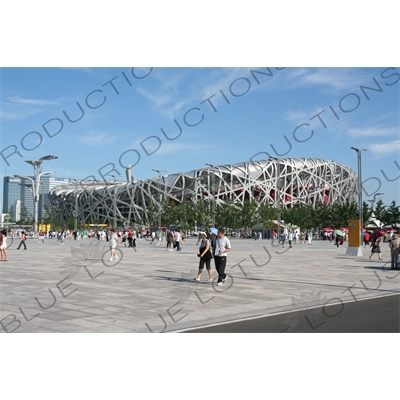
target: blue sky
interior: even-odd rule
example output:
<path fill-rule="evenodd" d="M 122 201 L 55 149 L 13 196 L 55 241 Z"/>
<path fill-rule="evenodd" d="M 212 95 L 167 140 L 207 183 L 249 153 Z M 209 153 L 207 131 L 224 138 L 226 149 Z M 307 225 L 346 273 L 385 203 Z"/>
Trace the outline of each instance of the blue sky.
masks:
<path fill-rule="evenodd" d="M 273 67 L 225 68 L 1 68 L 1 120 L 2 144 L 1 175 L 32 175 L 32 167 L 23 160 L 34 160 L 49 154 L 58 156 L 58 160 L 43 162 L 43 170 L 56 170 L 54 176 L 81 179 L 93 174 L 99 180 L 115 166 L 124 181 L 126 165 L 132 164 L 135 179 L 146 179 L 157 175 L 152 169 L 166 170 L 168 174 L 202 168 L 207 163 L 218 164 L 242 162 L 252 158 L 265 159 L 267 155 L 287 157 L 311 157 L 333 160 L 347 165 L 357 172 L 357 157 L 351 146 L 368 149 L 363 154 L 364 199 L 369 199 L 377 192 L 384 192 L 382 198 L 386 204 L 393 200 L 399 201 L 398 179 L 400 172 L 399 99 L 400 69 L 384 67 L 370 68 L 277 68 Z M 70 123 L 63 111 L 73 120 L 82 119 Z M 178 138 L 178 122 L 183 131 Z M 16 149 L 23 155 L 10 155 Z M 76 106 L 78 101 L 84 112 Z M 362 86 L 374 88 L 361 90 Z"/>

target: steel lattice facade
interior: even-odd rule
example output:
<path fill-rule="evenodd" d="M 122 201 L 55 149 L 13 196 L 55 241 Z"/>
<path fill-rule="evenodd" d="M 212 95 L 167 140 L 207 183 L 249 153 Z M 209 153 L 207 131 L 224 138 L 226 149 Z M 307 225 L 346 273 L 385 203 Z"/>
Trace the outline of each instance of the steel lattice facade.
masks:
<path fill-rule="evenodd" d="M 241 204 L 248 200 L 254 199 L 259 202 L 269 202 L 274 204 L 278 201 L 282 207 L 291 207 L 297 204 L 302 204 L 323 202 L 328 204 L 339 203 L 357 199 L 357 176 L 351 169 L 337 162 L 310 158 L 289 158 L 276 160 L 253 161 L 229 165 L 217 165 L 202 169 L 134 182 L 80 182 L 79 184 L 58 186 L 49 193 L 52 210 L 66 217 L 75 216 L 76 210 L 78 219 L 84 223 L 91 223 L 95 221 L 113 221 L 115 211 L 119 223 L 127 221 L 148 221 L 148 208 L 151 203 L 160 208 L 163 201 L 169 198 L 179 203 L 184 198 L 195 200 L 208 199 L 220 204 L 229 199 Z"/>

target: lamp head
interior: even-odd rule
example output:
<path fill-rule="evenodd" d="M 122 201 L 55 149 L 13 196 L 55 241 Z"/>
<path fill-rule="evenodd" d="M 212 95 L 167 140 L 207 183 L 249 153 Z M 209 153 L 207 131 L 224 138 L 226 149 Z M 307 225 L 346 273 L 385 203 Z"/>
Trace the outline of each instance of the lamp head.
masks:
<path fill-rule="evenodd" d="M 39 159 L 39 161 L 43 162 L 41 161 L 47 160 L 58 159 L 58 157 L 53 155 L 49 155 L 42 157 Z"/>

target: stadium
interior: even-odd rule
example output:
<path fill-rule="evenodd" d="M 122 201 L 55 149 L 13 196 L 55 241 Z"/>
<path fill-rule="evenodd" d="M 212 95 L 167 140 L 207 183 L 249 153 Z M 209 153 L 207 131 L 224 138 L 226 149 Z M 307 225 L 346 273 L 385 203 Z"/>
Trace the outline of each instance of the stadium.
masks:
<path fill-rule="evenodd" d="M 148 210 L 150 206 L 160 208 L 165 199 L 172 199 L 176 204 L 185 199 L 196 201 L 203 199 L 213 201 L 217 204 L 221 204 L 228 200 L 241 204 L 253 199 L 260 203 L 267 202 L 289 208 L 299 204 L 314 204 L 322 202 L 327 204 L 340 203 L 357 198 L 357 176 L 350 168 L 337 162 L 311 158 L 284 158 L 259 161 L 251 161 L 228 165 L 210 165 L 206 168 L 163 176 L 157 178 L 138 181 L 133 181 L 128 177 L 127 182 L 109 182 L 105 181 L 89 182 L 82 181 L 75 184 L 61 185 L 52 189 L 49 195 L 52 211 L 65 218 L 75 217 L 83 223 L 89 224 L 95 222 L 117 220 L 120 226 L 127 221 L 135 223 L 149 220 Z"/>

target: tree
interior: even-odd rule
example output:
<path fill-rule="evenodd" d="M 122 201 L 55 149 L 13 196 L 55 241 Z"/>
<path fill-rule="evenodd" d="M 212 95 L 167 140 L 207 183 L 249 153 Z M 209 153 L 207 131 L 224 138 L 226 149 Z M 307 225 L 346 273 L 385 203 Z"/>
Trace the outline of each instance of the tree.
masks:
<path fill-rule="evenodd" d="M 156 226 L 157 224 L 157 218 L 160 212 L 160 210 L 158 206 L 155 203 L 154 199 L 152 198 L 149 204 L 146 209 L 146 223 L 150 226 Z"/>
<path fill-rule="evenodd" d="M 32 218 L 28 212 L 26 207 L 25 205 L 21 205 L 20 219 L 17 222 L 18 224 L 23 225 L 28 225 L 32 224 Z"/>
<path fill-rule="evenodd" d="M 209 200 L 202 199 L 198 201 L 197 201 L 195 205 L 194 206 L 194 219 L 197 223 L 198 228 L 205 228 L 210 226 L 211 222 L 211 205 Z"/>
<path fill-rule="evenodd" d="M 366 226 L 370 223 L 372 218 L 373 212 L 372 208 L 368 205 L 368 203 L 364 201 L 363 204 L 363 222 L 364 226 Z"/>
<path fill-rule="evenodd" d="M 218 204 L 216 208 L 216 219 L 215 217 L 216 224 L 219 228 L 219 226 L 228 228 L 235 229 L 242 227 L 241 215 L 243 207 L 239 204 L 237 204 L 232 200 L 228 200 L 222 204 Z"/>
<path fill-rule="evenodd" d="M 13 222 L 14 218 L 14 215 L 12 207 L 10 207 L 9 211 L 6 215 L 5 218 L 5 222 L 10 223 L 8 222 Z"/>
<path fill-rule="evenodd" d="M 256 224 L 259 222 L 258 206 L 259 206 L 257 202 L 253 199 L 252 200 L 248 200 L 244 202 L 239 216 L 239 225 L 240 227 L 245 229 L 246 230 L 250 229 Z"/>
<path fill-rule="evenodd" d="M 316 204 L 315 209 L 315 214 L 314 212 L 315 218 L 315 227 L 322 228 L 326 227 L 330 227 L 332 223 L 331 221 L 332 219 L 331 215 L 332 213 L 332 208 L 331 206 L 321 202 Z"/>
<path fill-rule="evenodd" d="M 389 226 L 390 225 L 395 228 L 397 226 L 396 225 L 400 224 L 400 207 L 396 205 L 396 201 L 392 201 L 388 208 L 387 208 L 383 214 L 381 221 L 385 226 Z"/>
<path fill-rule="evenodd" d="M 183 198 L 181 202 L 176 206 L 176 219 L 177 217 L 176 223 L 178 227 L 184 230 L 186 230 L 190 229 L 190 227 L 194 225 L 194 208 L 193 203 L 192 201 L 185 198 Z"/>
<path fill-rule="evenodd" d="M 385 218 L 386 207 L 381 199 L 379 199 L 376 204 L 374 211 L 373 210 L 376 219 L 383 223 L 383 219 Z"/>
<path fill-rule="evenodd" d="M 260 221 L 266 226 L 270 226 L 272 220 L 276 220 L 277 218 L 277 214 L 276 209 L 271 203 L 264 201 L 259 206 L 258 212 Z"/>

